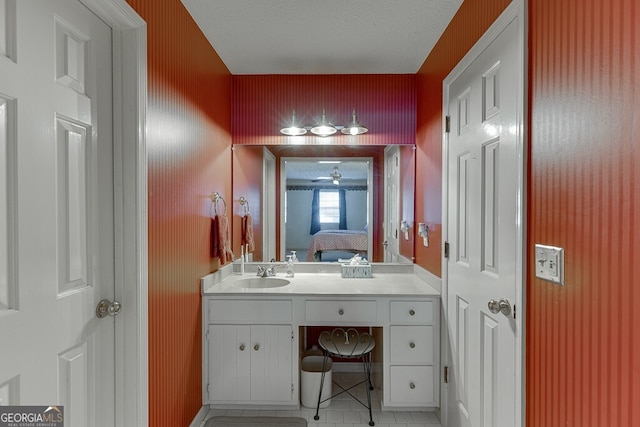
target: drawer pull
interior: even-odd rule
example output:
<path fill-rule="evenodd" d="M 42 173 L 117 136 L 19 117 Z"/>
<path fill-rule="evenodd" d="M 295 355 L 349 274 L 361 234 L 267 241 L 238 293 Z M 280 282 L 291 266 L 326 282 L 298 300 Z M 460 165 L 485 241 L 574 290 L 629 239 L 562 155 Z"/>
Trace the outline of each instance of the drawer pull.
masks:
<path fill-rule="evenodd" d="M 253 348 L 254 348 L 255 351 L 258 351 L 260 347 L 260 346 L 259 344 L 255 344 Z"/>
<path fill-rule="evenodd" d="M 409 311 L 409 315 L 412 316 L 416 315 L 415 314 L 415 310 L 414 309 L 410 309 Z"/>
<path fill-rule="evenodd" d="M 344 311 L 343 309 L 339 309 L 338 313 L 340 316 L 344 315 Z"/>
<path fill-rule="evenodd" d="M 411 382 L 409 386 L 410 386 L 411 389 L 415 389 L 416 386 L 415 383 Z"/>
<path fill-rule="evenodd" d="M 416 346 L 414 342 L 410 342 L 409 347 L 413 349 L 413 348 L 417 347 Z"/>
<path fill-rule="evenodd" d="M 245 349 L 245 344 L 241 344 L 239 347 L 240 352 L 241 351 L 244 351 Z"/>

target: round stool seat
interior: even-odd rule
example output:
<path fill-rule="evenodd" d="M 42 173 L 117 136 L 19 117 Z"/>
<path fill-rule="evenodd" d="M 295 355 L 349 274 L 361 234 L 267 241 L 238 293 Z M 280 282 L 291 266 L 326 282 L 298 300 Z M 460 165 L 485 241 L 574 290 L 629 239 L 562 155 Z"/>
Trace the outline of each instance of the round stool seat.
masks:
<path fill-rule="evenodd" d="M 371 352 L 375 346 L 375 340 L 373 336 L 368 333 L 361 333 L 353 328 L 346 329 L 340 328 L 336 328 L 331 331 L 323 331 L 319 337 L 318 342 L 322 349 L 335 356 L 346 358 L 358 358 Z"/>

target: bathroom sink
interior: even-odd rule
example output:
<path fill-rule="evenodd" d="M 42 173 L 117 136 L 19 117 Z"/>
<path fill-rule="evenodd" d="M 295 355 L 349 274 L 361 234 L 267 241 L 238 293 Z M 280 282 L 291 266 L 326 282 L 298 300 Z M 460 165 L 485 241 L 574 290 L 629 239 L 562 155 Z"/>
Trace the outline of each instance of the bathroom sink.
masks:
<path fill-rule="evenodd" d="M 272 277 L 268 278 L 256 277 L 250 277 L 237 280 L 234 284 L 239 287 L 244 288 L 273 288 L 280 287 L 288 285 L 290 281 L 285 279 Z"/>

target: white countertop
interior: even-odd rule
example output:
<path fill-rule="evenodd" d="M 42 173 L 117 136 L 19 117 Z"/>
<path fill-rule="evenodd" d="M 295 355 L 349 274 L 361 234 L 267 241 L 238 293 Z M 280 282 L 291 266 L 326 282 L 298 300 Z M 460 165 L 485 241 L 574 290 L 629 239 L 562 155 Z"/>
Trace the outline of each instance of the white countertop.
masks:
<path fill-rule="evenodd" d="M 334 295 L 345 296 L 435 296 L 439 297 L 441 293 L 413 273 L 374 273 L 372 278 L 342 278 L 339 272 L 325 273 L 296 273 L 293 278 L 287 278 L 281 273 L 275 276 L 279 279 L 287 279 L 290 283 L 284 286 L 263 288 L 246 288 L 237 283 L 240 279 L 254 278 L 267 281 L 271 278 L 257 278 L 256 273 L 232 274 L 218 277 L 218 279 L 205 277 L 202 282 L 203 295 L 223 295 L 227 296 L 236 295 L 269 295 L 280 296 L 287 295 L 328 296 Z"/>

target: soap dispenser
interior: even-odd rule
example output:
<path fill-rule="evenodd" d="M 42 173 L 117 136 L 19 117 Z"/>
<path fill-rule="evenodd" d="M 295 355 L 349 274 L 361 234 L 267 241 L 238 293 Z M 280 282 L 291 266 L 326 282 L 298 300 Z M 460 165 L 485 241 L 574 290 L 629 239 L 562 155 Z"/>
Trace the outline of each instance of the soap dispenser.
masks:
<path fill-rule="evenodd" d="M 288 255 L 288 259 L 287 264 L 286 271 L 285 273 L 286 277 L 290 278 L 294 277 L 294 264 L 291 255 Z"/>

